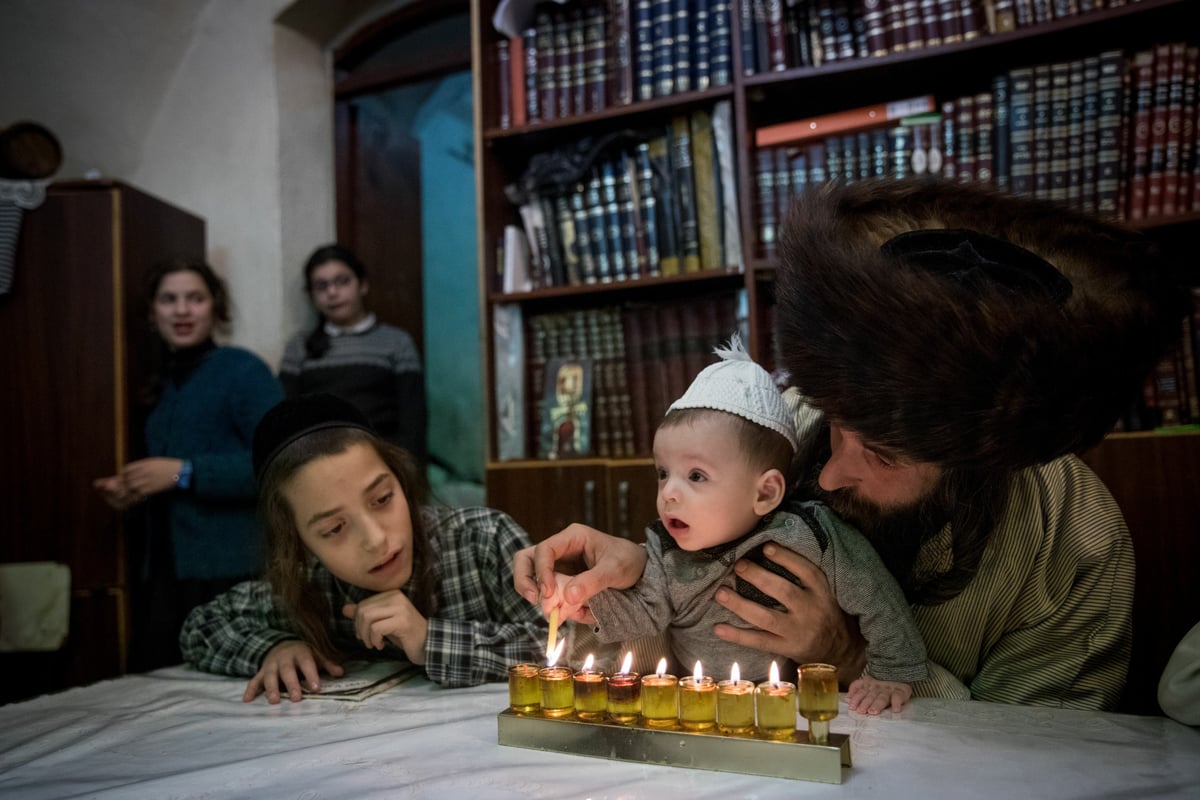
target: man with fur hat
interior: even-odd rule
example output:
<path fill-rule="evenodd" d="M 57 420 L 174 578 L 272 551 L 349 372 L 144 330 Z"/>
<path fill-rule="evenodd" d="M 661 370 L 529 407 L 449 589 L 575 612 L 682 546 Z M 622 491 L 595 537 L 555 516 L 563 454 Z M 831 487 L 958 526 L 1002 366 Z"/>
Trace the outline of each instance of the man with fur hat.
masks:
<path fill-rule="evenodd" d="M 1101 440 L 1140 390 L 1143 379 L 1176 339 L 1188 297 L 1160 253 L 1143 236 L 1048 203 L 1008 196 L 983 187 L 925 179 L 826 185 L 796 200 L 784 225 L 777 288 L 778 343 L 792 383 L 808 400 L 796 417 L 805 461 L 801 491 L 822 500 L 866 534 L 906 593 L 935 670 L 917 693 L 1014 703 L 1086 708 L 1114 708 L 1123 688 L 1130 652 L 1134 565 L 1131 541 L 1120 511 L 1104 486 L 1076 455 Z M 779 611 L 721 591 L 716 599 L 755 629 L 718 625 L 717 637 L 804 660 L 827 659 L 852 675 L 863 660 L 862 639 L 834 602 L 819 569 L 779 547 L 771 560 L 798 578 L 802 588 L 752 563 L 739 563 L 739 575 L 781 604 Z M 581 554 L 588 569 L 566 583 L 563 596 L 577 603 L 604 586 L 627 584 L 645 561 L 634 549 L 584 528 L 573 527 L 516 556 L 515 587 L 527 595 L 540 583 L 554 589 L 553 562 Z"/>
<path fill-rule="evenodd" d="M 901 589 L 865 538 L 817 502 L 795 503 L 782 510 L 798 442 L 791 408 L 767 372 L 749 358 L 736 335 L 728 348 L 716 350 L 722 360 L 703 369 L 684 394 L 671 405 L 657 429 L 653 449 L 658 482 L 657 503 L 659 518 L 646 531 L 648 560 L 639 581 L 629 589 L 601 591 L 588 601 L 596 622 L 595 634 L 603 642 L 621 642 L 669 632 L 670 647 L 681 670 L 702 659 L 710 674 L 725 675 L 736 661 L 744 678 L 766 681 L 772 661 L 784 660 L 784 672 L 795 667 L 783 656 L 712 639 L 713 625 L 738 623 L 736 616 L 712 600 L 720 586 L 767 605 L 774 602 L 733 573 L 739 558 L 763 564 L 762 548 L 770 542 L 803 554 L 822 568 L 841 608 L 859 619 L 866 641 L 865 668 L 849 686 L 849 707 L 874 715 L 887 708 L 900 711 L 913 693 L 910 683 L 927 678 L 925 651 Z M 561 606 L 561 598 L 543 598 L 543 605 Z M 561 607 L 568 617 L 574 609 Z"/>

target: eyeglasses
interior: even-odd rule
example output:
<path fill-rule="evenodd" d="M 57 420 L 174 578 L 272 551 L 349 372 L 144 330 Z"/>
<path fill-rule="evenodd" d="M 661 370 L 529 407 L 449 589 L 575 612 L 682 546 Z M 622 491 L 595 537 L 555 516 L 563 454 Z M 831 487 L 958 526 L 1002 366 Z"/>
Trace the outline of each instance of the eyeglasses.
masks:
<path fill-rule="evenodd" d="M 344 288 L 350 285 L 355 279 L 353 275 L 344 272 L 329 280 L 320 280 L 311 282 L 310 286 L 312 294 L 321 294 L 333 287 L 340 288 Z"/>

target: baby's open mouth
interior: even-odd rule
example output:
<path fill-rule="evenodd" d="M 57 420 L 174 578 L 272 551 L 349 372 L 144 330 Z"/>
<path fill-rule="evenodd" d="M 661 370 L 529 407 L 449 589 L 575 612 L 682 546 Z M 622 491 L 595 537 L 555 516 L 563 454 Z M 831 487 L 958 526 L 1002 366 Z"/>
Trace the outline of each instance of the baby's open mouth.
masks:
<path fill-rule="evenodd" d="M 669 517 L 666 521 L 666 527 L 671 531 L 686 531 L 689 527 L 687 523 L 680 519 L 673 517 Z"/>

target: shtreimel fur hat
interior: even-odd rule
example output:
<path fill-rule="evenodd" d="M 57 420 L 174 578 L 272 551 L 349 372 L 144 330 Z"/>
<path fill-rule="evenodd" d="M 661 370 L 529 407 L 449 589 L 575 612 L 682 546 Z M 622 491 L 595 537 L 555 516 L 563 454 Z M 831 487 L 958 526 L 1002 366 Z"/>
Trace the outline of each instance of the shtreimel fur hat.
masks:
<path fill-rule="evenodd" d="M 734 414 L 777 432 L 786 438 L 794 452 L 799 448 L 792 410 L 766 370 L 752 360 L 742 345 L 740 337 L 734 334 L 727 348 L 718 348 L 714 351 L 722 360 L 704 368 L 693 381 L 683 395 L 669 406 L 668 411 L 691 408 L 706 408 Z"/>
<path fill-rule="evenodd" d="M 1139 234 L 1045 202 L 1016 198 L 980 186 L 925 179 L 830 184 L 798 197 L 783 225 L 776 294 L 778 346 L 792 383 L 825 415 L 872 443 L 918 460 L 950 467 L 1021 468 L 1097 444 L 1128 407 L 1156 362 L 1178 338 L 1180 321 L 1189 308 L 1178 276 L 1152 243 Z"/>

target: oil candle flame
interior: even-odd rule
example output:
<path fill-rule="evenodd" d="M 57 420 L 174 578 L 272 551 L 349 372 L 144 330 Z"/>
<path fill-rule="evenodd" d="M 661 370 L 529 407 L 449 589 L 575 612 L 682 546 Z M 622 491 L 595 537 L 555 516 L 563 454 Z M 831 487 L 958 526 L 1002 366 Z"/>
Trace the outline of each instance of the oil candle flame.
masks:
<path fill-rule="evenodd" d="M 780 676 L 777 664 L 773 661 L 771 664 L 769 672 L 769 681 L 772 687 L 777 687 L 780 682 Z"/>
<path fill-rule="evenodd" d="M 594 655 L 589 653 L 586 658 L 582 666 L 581 671 L 586 672 L 593 671 L 594 659 Z"/>
<path fill-rule="evenodd" d="M 694 680 L 698 682 L 702 680 L 703 674 L 701 662 L 698 660 L 695 664 L 694 668 L 693 673 Z"/>
<path fill-rule="evenodd" d="M 737 684 L 740 680 L 740 670 L 738 664 L 734 662 L 731 668 L 730 675 L 730 680 L 733 684 Z"/>
<path fill-rule="evenodd" d="M 620 672 L 622 674 L 629 674 L 631 669 L 633 656 L 631 651 L 629 651 L 623 660 Z"/>
<path fill-rule="evenodd" d="M 662 677 L 666 673 L 667 665 L 667 661 L 664 656 L 664 658 L 660 658 L 656 668 L 656 673 L 658 677 Z"/>
<path fill-rule="evenodd" d="M 558 660 L 561 655 L 567 639 L 563 638 L 558 641 L 558 642 L 552 653 L 548 654 L 547 666 L 551 667 L 555 666 Z"/>

